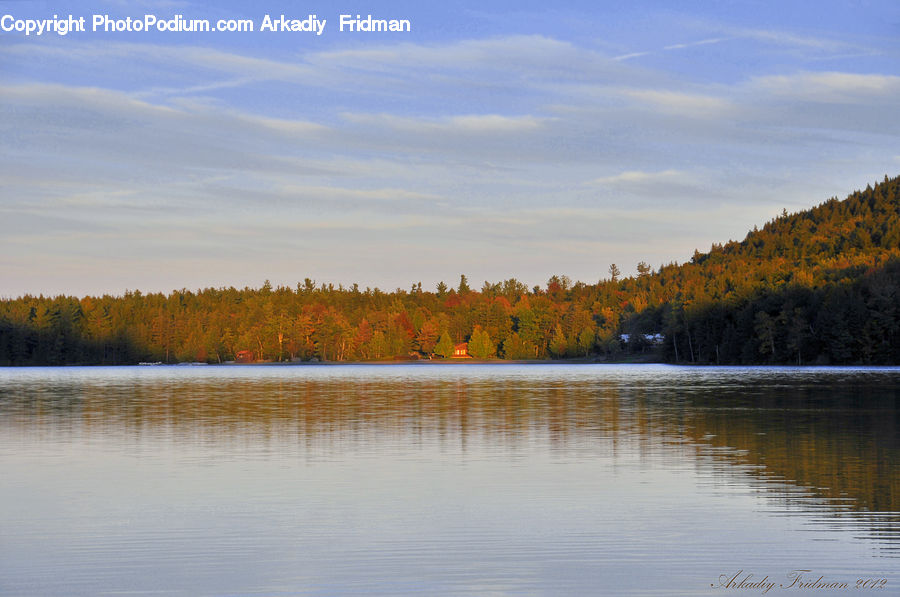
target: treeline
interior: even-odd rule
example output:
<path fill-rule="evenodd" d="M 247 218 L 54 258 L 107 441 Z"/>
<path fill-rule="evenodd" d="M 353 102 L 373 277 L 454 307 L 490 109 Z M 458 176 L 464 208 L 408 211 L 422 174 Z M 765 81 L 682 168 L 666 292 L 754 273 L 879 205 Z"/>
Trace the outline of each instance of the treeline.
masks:
<path fill-rule="evenodd" d="M 455 344 L 468 341 L 470 355 L 480 358 L 537 359 L 588 356 L 608 345 L 610 352 L 617 349 L 618 316 L 601 305 L 614 301 L 612 286 L 573 288 L 565 278 L 551 282 L 550 291 L 530 290 L 516 280 L 484 285 L 480 291 L 472 291 L 463 275 L 457 288 L 426 292 L 419 287 L 387 293 L 376 289 L 343 288 L 306 281 L 295 288 L 280 287 L 208 289 L 197 292 L 182 290 L 165 295 L 128 292 L 122 297 L 26 297 L 0 303 L 0 362 L 5 364 L 132 363 L 141 361 L 180 362 L 190 361 L 219 362 L 234 360 L 241 351 L 251 351 L 255 360 L 299 360 L 343 361 L 425 357 L 433 354 L 451 356 Z"/>
<path fill-rule="evenodd" d="M 899 364 L 900 352 L 900 178 L 886 179 L 877 186 L 793 215 L 786 213 L 740 240 L 713 246 L 708 253 L 696 252 L 690 262 L 653 269 L 642 261 L 637 276 L 621 279 L 618 267 L 610 265 L 607 277 L 595 284 L 573 283 L 565 276 L 552 276 L 545 286 L 529 288 L 514 278 L 472 289 L 464 275 L 452 290 L 443 282 L 433 291 L 425 291 L 419 283 L 393 292 L 318 284 L 308 279 L 293 288 L 265 284 L 260 288 L 227 288 L 97 297 L 25 297 L 0 301 L 0 365 L 220 362 L 233 360 L 241 353 L 266 361 L 307 360 L 342 361 L 448 357 L 457 343 L 468 342 L 469 353 L 476 358 L 531 359 L 580 358 L 613 359 L 640 352 L 673 362 L 737 364 Z M 648 337 L 662 333 L 661 345 Z"/>

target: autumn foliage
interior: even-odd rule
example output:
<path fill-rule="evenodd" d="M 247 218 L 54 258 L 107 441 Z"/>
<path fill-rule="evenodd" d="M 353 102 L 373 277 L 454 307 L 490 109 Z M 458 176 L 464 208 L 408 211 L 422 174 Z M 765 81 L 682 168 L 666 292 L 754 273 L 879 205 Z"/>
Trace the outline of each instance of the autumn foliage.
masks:
<path fill-rule="evenodd" d="M 841 201 L 833 198 L 810 210 L 778 217 L 740 240 L 713 246 L 707 253 L 696 252 L 688 263 L 664 265 L 655 271 L 642 261 L 636 277 L 620 278 L 618 268 L 598 261 L 597 272 L 615 272 L 595 284 L 573 283 L 565 276 L 552 276 L 545 286 L 530 289 L 516 279 L 484 284 L 479 292 L 470 288 L 464 275 L 455 290 L 440 283 L 436 292 L 423 291 L 420 284 L 388 292 L 304 281 L 294 288 L 286 287 L 185 289 L 167 294 L 128 292 L 123 296 L 73 297 L 25 296 L 0 302 L 0 365 L 231 362 L 239 351 L 251 351 L 256 361 L 339 361 L 441 358 L 448 345 L 468 341 L 472 355 L 486 359 L 616 359 L 638 353 L 673 362 L 727 364 L 900 364 L 900 178 L 887 179 Z"/>

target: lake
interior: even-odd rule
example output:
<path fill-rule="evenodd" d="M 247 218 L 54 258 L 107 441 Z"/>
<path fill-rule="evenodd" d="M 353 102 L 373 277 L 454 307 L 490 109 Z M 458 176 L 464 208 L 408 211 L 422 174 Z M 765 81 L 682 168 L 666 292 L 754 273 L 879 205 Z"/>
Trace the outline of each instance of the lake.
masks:
<path fill-rule="evenodd" d="M 406 365 L 160 367 L 0 369 L 0 595 L 659 595 L 900 595 L 900 368 L 698 368 L 655 365 Z"/>

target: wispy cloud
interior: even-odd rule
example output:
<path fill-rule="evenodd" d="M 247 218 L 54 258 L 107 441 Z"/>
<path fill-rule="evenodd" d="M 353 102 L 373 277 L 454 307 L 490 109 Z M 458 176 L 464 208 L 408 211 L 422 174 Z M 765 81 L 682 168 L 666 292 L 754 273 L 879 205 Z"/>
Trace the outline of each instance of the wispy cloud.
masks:
<path fill-rule="evenodd" d="M 693 42 L 675 44 L 664 46 L 663 50 L 672 50 L 685 49 L 700 46 L 720 43 L 727 40 L 729 38 L 716 37 L 718 38 L 711 38 Z"/>
<path fill-rule="evenodd" d="M 595 279 L 598 250 L 608 262 L 688 258 L 693 249 L 766 220 L 789 198 L 793 205 L 811 204 L 873 174 L 879 177 L 900 163 L 891 135 L 900 132 L 893 113 L 900 98 L 898 76 L 883 70 L 813 72 L 809 59 L 849 48 L 854 44 L 765 30 L 696 27 L 680 39 L 635 41 L 680 66 L 669 70 L 665 60 L 634 60 L 652 52 L 608 54 L 569 40 L 527 34 L 426 42 L 292 47 L 264 56 L 229 48 L 64 40 L 36 44 L 13 41 L 0 45 L 0 62 L 27 65 L 0 86 L 0 171 L 4 230 L 28 230 L 28 235 L 0 237 L 0 254 L 23 254 L 66 281 L 58 256 L 63 246 L 98 268 L 107 253 L 125 257 L 193 255 L 190 267 L 178 260 L 178 275 L 158 274 L 162 288 L 195 282 L 198 269 L 229 283 L 260 283 L 260 261 L 337 282 L 342 272 L 365 283 L 391 283 L 397 272 L 384 264 L 402 245 L 411 256 L 409 275 L 446 277 L 447 247 L 465 238 L 466 252 L 452 254 L 451 274 L 485 267 L 484 254 L 496 256 L 498 275 L 539 276 L 564 260 L 575 277 Z M 703 58 L 762 45 L 779 50 L 777 62 L 724 79 L 691 71 L 686 60 L 709 50 Z M 76 234 L 80 222 L 102 227 L 104 250 L 90 234 Z M 116 283 L 147 286 L 122 270 Z M 235 239 L 254 247 L 251 261 Z M 40 214 L 54 215 L 42 233 Z M 673 220 L 683 238 L 673 241 Z"/>
<path fill-rule="evenodd" d="M 535 117 L 530 115 L 520 116 L 506 116 L 495 114 L 449 116 L 438 118 L 422 118 L 402 117 L 389 114 L 368 114 L 346 113 L 342 115 L 345 120 L 352 123 L 377 126 L 398 131 L 421 133 L 447 133 L 481 135 L 491 135 L 533 131 L 539 129 L 552 119 Z"/>
<path fill-rule="evenodd" d="M 868 57 L 878 55 L 879 51 L 858 41 L 852 41 L 832 34 L 806 35 L 782 28 L 742 27 L 728 23 L 708 20 L 696 20 L 688 18 L 681 24 L 686 28 L 694 29 L 709 36 L 699 40 L 672 43 L 658 47 L 646 47 L 615 56 L 613 60 L 622 61 L 649 56 L 661 56 L 667 53 L 729 42 L 750 42 L 757 47 L 782 54 L 789 53 L 797 55 L 811 61 L 843 59 L 857 57 Z"/>
<path fill-rule="evenodd" d="M 774 75 L 754 78 L 749 85 L 757 87 L 772 96 L 805 100 L 815 102 L 836 102 L 847 103 L 865 100 L 885 100 L 900 101 L 900 76 L 877 74 L 862 74 L 838 72 L 803 72 L 793 75 Z"/>
<path fill-rule="evenodd" d="M 137 99 L 126 93 L 97 87 L 90 87 L 45 83 L 34 83 L 18 85 L 0 85 L 5 99 L 9 102 L 25 104 L 46 104 L 51 103 L 57 107 L 90 106 L 98 112 L 103 112 L 114 118 L 116 113 L 125 112 L 172 116 L 177 114 L 177 110 Z"/>
<path fill-rule="evenodd" d="M 633 52 L 613 57 L 612 60 L 617 61 L 623 61 L 644 56 L 650 55 L 653 53 L 648 51 L 641 52 Z"/>
<path fill-rule="evenodd" d="M 734 107 L 729 100 L 709 95 L 668 90 L 648 89 L 621 89 L 620 93 L 625 96 L 649 105 L 663 112 L 699 118 L 715 118 L 720 117 Z"/>
<path fill-rule="evenodd" d="M 283 195 L 295 197 L 305 197 L 326 200 L 339 199 L 343 200 L 393 202 L 403 201 L 407 202 L 434 201 L 441 199 L 439 195 L 431 193 L 416 192 L 400 188 L 357 189 L 332 186 L 325 186 L 293 185 L 289 184 L 278 187 L 277 191 Z"/>
<path fill-rule="evenodd" d="M 557 64 L 560 58 L 584 56 L 585 52 L 571 43 L 540 35 L 511 35 L 482 39 L 465 39 L 442 44 L 427 44 L 405 43 L 368 47 L 361 49 L 344 49 L 311 53 L 307 58 L 310 64 L 353 65 L 364 68 L 375 67 L 382 69 L 393 66 L 405 68 L 416 68 L 422 65 L 463 70 L 468 70 L 473 67 L 491 68 L 498 64 L 514 68 L 528 65 L 540 69 L 543 65 Z"/>
<path fill-rule="evenodd" d="M 657 172 L 627 171 L 614 175 L 592 179 L 589 184 L 598 185 L 615 185 L 615 186 L 652 183 L 661 183 L 684 182 L 690 181 L 687 173 L 672 169 Z"/>
<path fill-rule="evenodd" d="M 814 36 L 802 35 L 779 29 L 746 28 L 725 26 L 723 29 L 735 37 L 755 40 L 760 42 L 782 46 L 800 48 L 810 50 L 831 52 L 838 51 L 845 51 L 849 48 L 859 48 L 855 44 L 825 36 Z"/>

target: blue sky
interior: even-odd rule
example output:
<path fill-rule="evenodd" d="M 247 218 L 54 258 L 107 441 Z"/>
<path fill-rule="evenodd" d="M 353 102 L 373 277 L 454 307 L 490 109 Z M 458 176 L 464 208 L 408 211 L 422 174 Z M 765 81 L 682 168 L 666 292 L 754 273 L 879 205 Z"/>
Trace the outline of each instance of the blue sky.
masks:
<path fill-rule="evenodd" d="M 20 19 L 102 15 L 200 19 L 245 18 L 259 24 L 265 15 L 326 19 L 325 33 L 80 33 L 27 36 L 14 31 L 0 34 L 0 295 L 114 293 L 272 283 L 292 286 L 303 279 L 390 289 L 457 281 L 462 272 L 475 284 L 515 277 L 531 286 L 558 274 L 592 283 L 604 276 L 613 261 L 627 274 L 642 260 L 654 265 L 689 259 L 694 249 L 736 238 L 786 209 L 797 211 L 900 173 L 900 5 L 896 2 L 640 2 L 383 2 L 309 3 L 165 2 L 0 2 L 0 14 Z M 409 33 L 340 33 L 336 24 L 341 13 L 411 20 Z"/>

